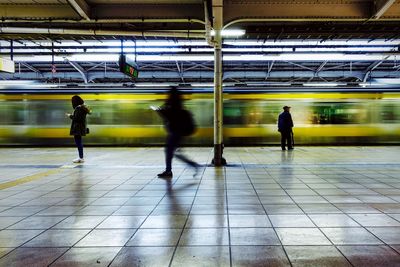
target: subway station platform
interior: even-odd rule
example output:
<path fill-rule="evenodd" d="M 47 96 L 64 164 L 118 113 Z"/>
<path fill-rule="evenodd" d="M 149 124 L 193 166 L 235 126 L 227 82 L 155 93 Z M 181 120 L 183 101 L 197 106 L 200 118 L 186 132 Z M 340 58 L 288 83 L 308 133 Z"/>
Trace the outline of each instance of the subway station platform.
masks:
<path fill-rule="evenodd" d="M 208 148 L 185 148 L 186 153 L 202 165 L 201 172 L 193 178 L 193 171 L 178 161 L 174 161 L 174 179 L 158 179 L 155 175 L 164 169 L 163 148 L 86 148 L 86 163 L 78 165 L 70 162 L 77 156 L 74 148 L 0 148 L 0 266 L 240 266 L 400 266 L 400 147 L 381 147 L 298 147 L 293 151 L 282 152 L 278 147 L 256 147 L 226 148 L 224 155 L 230 164 L 223 168 L 211 167 L 212 150 Z"/>

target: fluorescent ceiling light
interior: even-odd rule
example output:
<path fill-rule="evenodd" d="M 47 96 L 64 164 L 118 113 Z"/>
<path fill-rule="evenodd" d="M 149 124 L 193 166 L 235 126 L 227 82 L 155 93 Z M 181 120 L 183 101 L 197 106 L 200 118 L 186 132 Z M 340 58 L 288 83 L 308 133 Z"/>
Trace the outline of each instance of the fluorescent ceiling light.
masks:
<path fill-rule="evenodd" d="M 191 83 L 191 86 L 196 87 L 214 87 L 214 84 L 212 83 Z"/>
<path fill-rule="evenodd" d="M 359 86 L 364 87 L 364 88 L 368 86 L 371 86 L 373 84 L 369 83 L 359 83 Z"/>
<path fill-rule="evenodd" d="M 391 45 L 394 47 L 400 45 L 400 39 L 386 40 L 382 39 L 372 40 L 330 40 L 326 41 L 316 40 L 307 40 L 303 41 L 294 39 L 273 41 L 243 40 L 225 40 L 224 44 L 236 46 L 261 46 L 292 46 L 298 48 L 302 46 L 336 46 L 340 45 L 349 46 L 379 46 L 384 45 L 386 46 Z M 184 46 L 207 46 L 206 42 L 202 40 L 146 40 L 148 41 L 137 40 L 136 45 L 140 46 L 150 47 L 154 46 L 175 47 Z M 121 45 L 120 41 L 108 41 L 110 40 L 96 41 L 80 40 L 79 42 L 67 40 L 54 43 L 54 47 L 67 46 L 73 47 L 90 46 L 94 47 L 99 46 L 119 46 Z M 46 46 L 51 47 L 52 43 L 48 41 L 38 40 L 34 42 L 28 41 L 23 41 L 23 43 L 14 43 L 13 47 L 20 47 L 31 46 L 35 47 Z M 222 30 L 223 36 L 239 36 L 245 34 L 245 31 L 240 29 L 231 29 L 229 30 Z M 127 40 L 123 42 L 125 48 L 130 47 L 134 47 L 135 42 L 131 40 Z M 0 40 L 0 44 L 3 48 L 10 45 L 9 41 Z"/>
<path fill-rule="evenodd" d="M 28 80 L 0 80 L 0 85 L 26 85 L 34 83 L 34 81 Z"/>
<path fill-rule="evenodd" d="M 399 58 L 395 55 L 381 54 L 355 54 L 333 53 L 276 53 L 272 54 L 253 54 L 231 55 L 225 55 L 223 58 L 224 61 L 304 61 L 336 61 L 364 61 L 397 60 Z M 136 59 L 139 62 L 150 62 L 159 61 L 163 62 L 186 61 L 192 61 L 201 62 L 214 60 L 214 56 L 211 54 L 204 55 L 198 54 L 170 54 L 168 55 L 137 55 Z M 53 57 L 55 62 L 64 62 L 65 60 L 81 62 L 118 62 L 119 54 L 75 54 L 75 55 L 63 57 L 57 56 Z M 51 56 L 35 55 L 37 56 L 14 56 L 14 61 L 19 62 L 52 62 Z M 127 56 L 133 59 L 133 55 L 129 55 Z"/>
<path fill-rule="evenodd" d="M 123 48 L 124 54 L 129 53 L 133 53 L 131 54 L 138 53 L 144 53 L 142 52 L 151 53 L 164 53 L 168 52 L 170 53 L 185 52 L 189 52 L 189 50 L 185 48 L 173 47 L 169 47 L 163 48 L 159 47 L 139 48 L 135 50 L 135 48 L 131 47 L 127 48 Z M 122 49 L 118 48 L 103 48 L 99 49 L 93 48 L 92 49 L 88 49 L 87 48 L 86 53 L 120 53 Z M 72 50 L 75 53 L 81 53 L 82 49 L 76 48 Z M 69 48 L 68 50 L 65 52 L 68 52 Z"/>
<path fill-rule="evenodd" d="M 58 84 L 54 84 L 47 83 L 43 84 L 36 84 L 30 85 L 30 88 L 47 88 L 51 87 L 52 88 L 59 87 Z"/>
<path fill-rule="evenodd" d="M 386 59 L 387 55 L 383 54 L 355 54 L 333 53 L 284 53 L 280 54 L 266 54 L 256 55 L 252 54 L 248 55 L 228 55 L 224 56 L 224 61 L 272 61 L 270 60 L 277 61 L 367 61 L 390 60 L 395 60 L 397 56 L 392 55 L 387 58 Z"/>
<path fill-rule="evenodd" d="M 328 87 L 343 86 L 347 84 L 332 83 L 326 82 L 328 83 L 304 83 L 303 86 L 318 87 Z"/>
<path fill-rule="evenodd" d="M 213 61 L 215 56 L 211 55 L 138 55 L 137 57 L 137 61 L 188 61 Z"/>
<path fill-rule="evenodd" d="M 123 51 L 126 54 L 135 54 L 151 53 L 155 54 L 168 53 L 185 53 L 189 54 L 203 52 L 213 53 L 213 48 L 209 47 L 200 48 L 192 47 L 194 48 L 182 47 L 153 47 L 142 47 L 138 48 L 130 47 L 125 47 Z M 328 47 L 324 47 L 304 48 L 300 47 L 295 49 L 296 53 L 301 52 L 301 53 L 326 52 L 334 53 L 357 52 L 371 53 L 374 52 L 378 53 L 381 52 L 389 52 L 393 51 L 394 47 L 348 47 L 344 48 Z M 242 53 L 293 53 L 294 51 L 291 47 L 281 47 L 277 48 L 271 47 L 229 47 L 221 49 L 223 52 Z M 95 47 L 84 50 L 82 48 L 74 46 L 61 51 L 56 49 L 55 53 L 61 52 L 67 54 L 77 54 L 106 53 L 121 53 L 121 48 L 97 48 Z M 29 53 L 34 55 L 41 52 L 48 53 L 49 49 L 41 49 L 18 49 L 18 52 L 24 52 L 25 54 Z M 12 49 L 6 48 L 2 51 L 9 54 Z"/>
<path fill-rule="evenodd" d="M 75 55 L 64 57 L 70 61 L 76 61 L 95 62 L 102 62 L 100 61 L 109 62 L 118 62 L 119 58 L 119 54 L 97 54 L 99 55 L 91 54 L 77 54 Z"/>
<path fill-rule="evenodd" d="M 375 78 L 377 79 L 373 79 L 373 81 L 380 84 L 395 85 L 400 85 L 400 79 L 398 78 Z"/>
<path fill-rule="evenodd" d="M 151 40 L 147 41 L 136 41 L 136 46 L 144 46 L 148 47 L 157 46 L 173 47 L 186 46 L 208 46 L 207 42 L 202 40 L 181 40 L 177 41 L 171 40 L 167 41 L 163 40 Z M 58 43 L 54 43 L 55 48 L 62 46 L 69 46 L 78 48 L 82 46 L 91 46 L 95 47 L 98 46 L 120 46 L 122 42 L 118 41 L 111 41 L 107 40 L 99 41 L 94 41 L 80 40 L 79 42 L 67 40 L 65 41 L 61 41 Z M 51 47 L 53 43 L 46 41 L 39 40 L 34 42 L 24 40 L 22 44 L 18 43 L 13 44 L 14 47 L 35 46 L 35 47 L 46 46 Z M 135 42 L 130 40 L 123 41 L 124 48 L 129 47 L 135 47 Z M 3 46 L 8 46 L 9 42 L 4 41 L 4 45 L 0 40 L 0 44 Z"/>
<path fill-rule="evenodd" d="M 298 52 L 378 52 L 382 51 L 389 52 L 393 50 L 393 47 L 359 47 L 356 46 L 352 47 L 320 47 L 308 48 L 296 47 L 295 51 Z"/>
<path fill-rule="evenodd" d="M 11 88 L 16 89 L 35 88 L 50 88 L 58 87 L 58 85 L 56 84 L 47 84 L 37 83 L 36 81 L 28 80 L 3 80 L 1 81 L 0 82 L 0 89 L 9 89 Z"/>
<path fill-rule="evenodd" d="M 226 37 L 236 37 L 245 35 L 245 30 L 237 29 L 225 29 L 221 31 L 221 36 Z M 211 36 L 215 36 L 215 32 L 213 29 L 211 32 Z"/>
<path fill-rule="evenodd" d="M 291 83 L 281 82 L 247 82 L 245 83 L 249 86 L 257 86 L 255 87 L 260 86 L 289 86 L 293 85 Z"/>
<path fill-rule="evenodd" d="M 137 87 L 162 87 L 177 86 L 177 84 L 163 83 L 135 83 L 134 85 Z"/>
<path fill-rule="evenodd" d="M 382 39 L 372 40 L 331 40 L 327 41 L 315 40 L 307 40 L 305 41 L 293 40 L 287 40 L 269 41 L 245 40 L 227 40 L 223 43 L 228 45 L 243 46 L 275 46 L 279 45 L 292 46 L 333 46 L 337 45 L 356 46 L 368 46 L 387 45 L 391 45 L 395 46 L 400 44 L 400 39 L 386 40 Z"/>

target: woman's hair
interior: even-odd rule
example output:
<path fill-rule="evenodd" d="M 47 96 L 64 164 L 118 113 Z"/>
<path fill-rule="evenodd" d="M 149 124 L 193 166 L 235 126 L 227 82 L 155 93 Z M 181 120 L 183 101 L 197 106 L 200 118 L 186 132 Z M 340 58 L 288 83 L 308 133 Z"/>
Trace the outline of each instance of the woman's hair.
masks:
<path fill-rule="evenodd" d="M 182 107 L 182 98 L 180 93 L 176 87 L 174 87 L 169 91 L 169 95 L 168 98 L 166 102 L 166 104 L 172 108 L 181 109 Z"/>
<path fill-rule="evenodd" d="M 76 95 L 74 96 L 73 96 L 71 100 L 73 108 L 75 109 L 78 106 L 84 104 L 84 102 L 82 98 Z"/>

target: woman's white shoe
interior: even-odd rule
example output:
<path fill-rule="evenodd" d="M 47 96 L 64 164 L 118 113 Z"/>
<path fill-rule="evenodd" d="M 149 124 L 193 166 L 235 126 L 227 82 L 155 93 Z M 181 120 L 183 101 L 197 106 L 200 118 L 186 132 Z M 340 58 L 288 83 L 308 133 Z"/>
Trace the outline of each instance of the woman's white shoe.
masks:
<path fill-rule="evenodd" d="M 78 158 L 74 160 L 73 159 L 73 163 L 84 163 L 84 159 L 82 158 Z"/>

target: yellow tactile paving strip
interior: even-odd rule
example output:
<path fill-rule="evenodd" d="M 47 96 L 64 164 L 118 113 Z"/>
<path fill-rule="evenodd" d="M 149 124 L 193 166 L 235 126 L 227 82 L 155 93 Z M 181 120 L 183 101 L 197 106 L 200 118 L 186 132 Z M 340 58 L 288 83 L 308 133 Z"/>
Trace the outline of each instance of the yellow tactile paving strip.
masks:
<path fill-rule="evenodd" d="M 0 190 L 6 189 L 9 188 L 26 183 L 41 179 L 50 175 L 52 175 L 61 171 L 61 169 L 54 169 L 50 170 L 32 175 L 27 176 L 19 179 L 3 183 L 0 184 Z"/>

